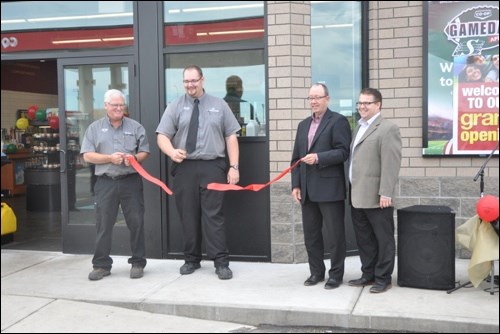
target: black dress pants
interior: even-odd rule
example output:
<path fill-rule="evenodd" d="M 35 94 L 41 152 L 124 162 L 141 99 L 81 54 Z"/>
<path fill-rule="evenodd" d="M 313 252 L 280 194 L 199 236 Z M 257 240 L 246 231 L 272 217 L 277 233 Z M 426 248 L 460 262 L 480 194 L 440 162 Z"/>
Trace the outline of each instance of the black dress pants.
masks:
<path fill-rule="evenodd" d="M 96 224 L 97 231 L 95 251 L 92 263 L 95 268 L 100 268 L 111 269 L 113 261 L 110 255 L 112 244 L 112 232 L 117 218 L 119 207 L 121 206 L 127 226 L 130 232 L 130 241 L 132 257 L 127 261 L 132 264 L 137 264 L 143 267 L 146 267 L 145 246 L 144 219 L 144 210 L 143 185 L 141 176 L 138 174 L 130 174 L 129 176 L 114 180 L 105 176 L 99 176 L 94 188 L 95 192 Z"/>
<path fill-rule="evenodd" d="M 227 163 L 223 158 L 213 160 L 185 160 L 181 163 L 176 165 L 173 172 L 174 180 L 173 188 L 176 204 L 181 220 L 183 228 L 185 262 L 200 262 L 202 258 L 202 239 L 204 235 L 207 258 L 214 260 L 215 267 L 229 266 L 229 252 L 226 245 L 226 239 L 223 210 L 224 192 L 208 190 L 207 183 L 227 183 Z"/>
<path fill-rule="evenodd" d="M 323 202 L 311 202 L 308 198 L 302 206 L 302 214 L 305 244 L 308 255 L 308 259 L 311 275 L 317 275 L 323 277 L 326 270 L 324 262 L 324 258 L 325 250 L 330 253 L 330 264 L 329 277 L 341 281 L 343 280 L 346 251 L 345 226 L 344 224 L 345 201 Z M 322 231 L 323 225 L 326 231 L 326 235 L 324 238 Z M 326 240 L 326 248 L 323 241 Z"/>
<path fill-rule="evenodd" d="M 395 247 L 393 207 L 386 208 L 360 209 L 352 207 L 351 214 L 356 238 L 361 260 L 363 277 L 370 280 L 374 279 L 377 283 L 391 283 L 392 275 L 395 263 Z"/>

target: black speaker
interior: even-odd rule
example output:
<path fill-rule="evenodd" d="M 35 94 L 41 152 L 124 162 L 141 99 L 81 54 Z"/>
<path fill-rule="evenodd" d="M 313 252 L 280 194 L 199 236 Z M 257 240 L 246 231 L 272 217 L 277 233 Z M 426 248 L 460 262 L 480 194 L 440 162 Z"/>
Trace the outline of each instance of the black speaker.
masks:
<path fill-rule="evenodd" d="M 398 243 L 397 247 L 398 259 L 398 285 L 404 287 L 410 287 L 441 290 L 448 290 L 455 287 L 455 214 L 449 207 L 445 206 L 417 205 L 397 210 L 398 232 Z"/>

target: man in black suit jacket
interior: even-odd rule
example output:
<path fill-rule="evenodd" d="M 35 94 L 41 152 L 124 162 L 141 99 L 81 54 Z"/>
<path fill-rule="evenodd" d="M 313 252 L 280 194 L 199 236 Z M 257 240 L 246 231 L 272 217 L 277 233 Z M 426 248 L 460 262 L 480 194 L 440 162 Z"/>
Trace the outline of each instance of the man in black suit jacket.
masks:
<path fill-rule="evenodd" d="M 351 130 L 347 119 L 343 116 L 328 109 L 330 99 L 327 86 L 321 83 L 317 83 L 310 88 L 308 99 L 313 115 L 301 121 L 298 126 L 291 163 L 301 160 L 300 165 L 292 171 L 292 196 L 302 207 L 302 215 L 305 245 L 307 251 L 311 276 L 303 283 L 308 287 L 324 280 L 326 270 L 324 260 L 325 246 L 323 242 L 322 227 L 324 223 L 327 232 L 326 241 L 326 249 L 330 253 L 331 267 L 329 271 L 329 277 L 324 289 L 333 289 L 339 287 L 342 282 L 344 273 L 344 262 L 346 254 L 346 244 L 344 222 L 346 191 L 346 180 L 344 172 L 344 162 L 348 160 L 351 137 Z"/>

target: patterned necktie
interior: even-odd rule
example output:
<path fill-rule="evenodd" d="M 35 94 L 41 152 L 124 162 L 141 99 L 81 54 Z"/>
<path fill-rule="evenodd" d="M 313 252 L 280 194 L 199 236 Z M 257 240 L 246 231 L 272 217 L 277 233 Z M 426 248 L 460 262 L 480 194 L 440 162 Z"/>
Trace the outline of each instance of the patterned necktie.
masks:
<path fill-rule="evenodd" d="M 189 126 L 188 134 L 186 142 L 186 149 L 187 153 L 190 153 L 195 150 L 196 146 L 198 129 L 199 123 L 199 101 L 200 100 L 196 99 L 194 101 L 194 105 L 192 114 Z"/>

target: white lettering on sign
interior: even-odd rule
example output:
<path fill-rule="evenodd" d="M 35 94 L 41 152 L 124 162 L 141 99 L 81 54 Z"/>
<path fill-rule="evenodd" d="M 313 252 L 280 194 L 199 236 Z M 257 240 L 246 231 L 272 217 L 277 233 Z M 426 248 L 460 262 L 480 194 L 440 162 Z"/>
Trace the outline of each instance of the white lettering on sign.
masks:
<path fill-rule="evenodd" d="M 11 47 L 15 47 L 18 45 L 18 41 L 16 37 L 4 37 L 1 42 L 2 46 L 2 48 L 7 49 L 5 48 Z"/>

